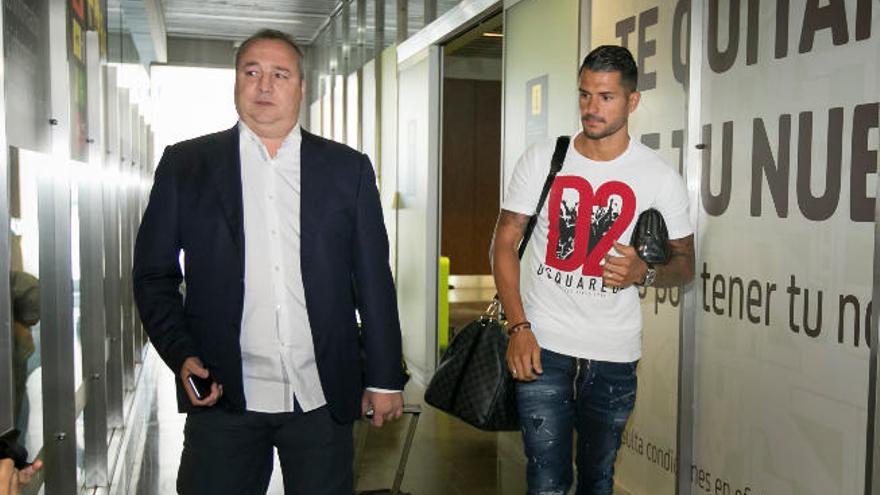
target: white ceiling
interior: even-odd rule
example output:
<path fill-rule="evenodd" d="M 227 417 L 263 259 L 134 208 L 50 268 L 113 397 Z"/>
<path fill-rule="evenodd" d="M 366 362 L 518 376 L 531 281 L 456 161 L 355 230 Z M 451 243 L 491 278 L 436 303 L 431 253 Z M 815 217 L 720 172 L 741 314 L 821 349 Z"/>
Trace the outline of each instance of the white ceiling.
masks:
<path fill-rule="evenodd" d="M 356 26 L 356 2 L 339 0 L 160 0 L 164 14 L 167 36 L 204 39 L 243 40 L 260 28 L 277 29 L 292 34 L 299 43 L 308 44 L 315 39 L 331 15 L 347 5 L 352 31 Z M 366 24 L 365 41 L 370 44 L 375 23 L 374 14 L 376 1 L 385 1 L 385 30 L 391 30 L 396 25 L 397 13 L 397 0 L 366 0 Z M 411 34 L 423 26 L 424 0 L 410 0 L 408 6 L 408 22 Z M 461 0 L 437 0 L 438 13 L 442 13 L 458 4 Z M 341 25 L 338 30 L 341 37 Z"/>
<path fill-rule="evenodd" d="M 351 36 L 355 37 L 357 22 L 355 0 L 108 0 L 108 26 L 111 33 L 128 32 L 139 53 L 140 61 L 147 67 L 152 61 L 165 61 L 167 38 L 181 38 L 240 42 L 261 28 L 273 28 L 290 34 L 302 45 L 306 46 L 315 41 L 333 15 L 338 14 L 335 18 L 337 42 L 341 43 L 344 37 L 342 18 L 347 17 Z M 375 36 L 375 7 L 378 2 L 385 3 L 385 38 L 387 43 L 395 37 L 398 0 L 366 0 L 364 47 L 371 50 Z M 409 0 L 407 16 L 410 36 L 424 26 L 424 0 Z M 458 4 L 462 0 L 436 0 L 439 16 Z"/>
<path fill-rule="evenodd" d="M 313 39 L 340 2 L 340 0 L 247 0 L 243 1 L 223 0 L 162 0 L 167 36 L 207 39 L 240 40 L 244 39 L 260 28 L 271 28 L 290 33 L 298 42 L 307 43 Z"/>

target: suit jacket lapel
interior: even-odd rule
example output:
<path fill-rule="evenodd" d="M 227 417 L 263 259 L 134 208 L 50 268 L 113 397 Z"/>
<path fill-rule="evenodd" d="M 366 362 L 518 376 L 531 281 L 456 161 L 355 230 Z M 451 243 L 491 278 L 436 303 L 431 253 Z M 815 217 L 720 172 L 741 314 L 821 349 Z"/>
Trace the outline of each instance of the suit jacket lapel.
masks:
<path fill-rule="evenodd" d="M 244 266 L 244 242 L 241 167 L 239 143 L 239 130 L 237 125 L 221 134 L 221 138 L 217 146 L 211 149 L 208 164 L 216 188 L 220 196 L 223 212 L 241 259 L 242 267 Z"/>

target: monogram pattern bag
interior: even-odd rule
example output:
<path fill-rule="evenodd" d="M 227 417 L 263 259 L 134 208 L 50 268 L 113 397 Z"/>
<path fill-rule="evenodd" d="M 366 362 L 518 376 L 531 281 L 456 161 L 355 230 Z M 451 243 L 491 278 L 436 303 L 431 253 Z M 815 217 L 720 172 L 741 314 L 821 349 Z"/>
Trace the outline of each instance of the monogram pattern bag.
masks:
<path fill-rule="evenodd" d="M 481 318 L 471 322 L 455 335 L 440 362 L 425 392 L 425 400 L 428 404 L 459 418 L 481 430 L 492 431 L 511 431 L 520 429 L 516 403 L 515 383 L 507 368 L 505 356 L 509 339 L 500 320 L 500 305 L 497 296 Z M 519 256 L 522 257 L 554 178 L 562 166 L 570 139 L 566 136 L 560 136 L 557 141 L 550 168 L 537 207 L 526 228 L 519 249 Z"/>
<path fill-rule="evenodd" d="M 482 317 L 471 322 L 455 335 L 445 353 L 425 393 L 426 402 L 461 419 L 479 429 L 489 431 L 511 431 L 519 428 L 515 394 L 515 384 L 507 369 L 505 360 L 508 338 L 498 317 L 498 302 L 494 301 L 491 306 Z"/>

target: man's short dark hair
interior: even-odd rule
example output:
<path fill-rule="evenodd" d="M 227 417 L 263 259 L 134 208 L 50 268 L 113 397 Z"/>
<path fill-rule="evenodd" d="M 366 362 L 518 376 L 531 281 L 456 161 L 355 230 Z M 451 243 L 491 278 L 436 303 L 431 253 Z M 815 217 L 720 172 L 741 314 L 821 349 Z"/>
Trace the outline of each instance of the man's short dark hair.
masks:
<path fill-rule="evenodd" d="M 634 59 L 630 51 L 625 47 L 610 45 L 602 45 L 591 51 L 585 58 L 579 70 L 579 77 L 585 69 L 594 72 L 621 72 L 621 84 L 630 92 L 637 90 L 638 80 L 638 70 Z"/>
<path fill-rule="evenodd" d="M 261 29 L 242 42 L 236 51 L 234 63 L 236 69 L 238 68 L 241 54 L 254 42 L 260 40 L 273 40 L 280 41 L 288 45 L 297 55 L 297 66 L 301 80 L 305 80 L 304 63 L 304 55 L 302 50 L 295 41 L 292 36 L 284 32 L 272 29 Z"/>

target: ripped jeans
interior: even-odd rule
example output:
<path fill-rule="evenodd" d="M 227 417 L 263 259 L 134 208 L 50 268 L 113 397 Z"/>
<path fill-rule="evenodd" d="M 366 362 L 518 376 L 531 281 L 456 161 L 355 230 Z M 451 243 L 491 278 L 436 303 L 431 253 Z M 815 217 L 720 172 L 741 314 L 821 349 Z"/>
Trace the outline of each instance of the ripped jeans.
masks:
<path fill-rule="evenodd" d="M 612 495 L 614 464 L 624 427 L 634 407 L 637 383 L 636 370 L 637 362 L 623 363 L 579 359 L 542 349 L 541 358 L 543 373 L 535 382 L 517 382 L 517 399 L 527 462 L 528 495 L 565 495 L 573 482 L 572 461 L 573 430 L 577 430 L 577 454 L 576 459 L 578 478 L 577 495 Z"/>

